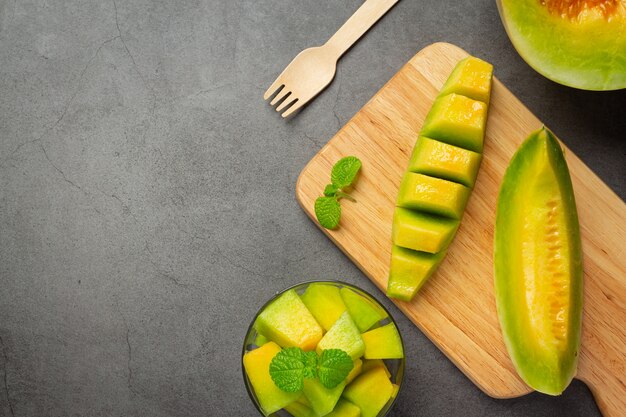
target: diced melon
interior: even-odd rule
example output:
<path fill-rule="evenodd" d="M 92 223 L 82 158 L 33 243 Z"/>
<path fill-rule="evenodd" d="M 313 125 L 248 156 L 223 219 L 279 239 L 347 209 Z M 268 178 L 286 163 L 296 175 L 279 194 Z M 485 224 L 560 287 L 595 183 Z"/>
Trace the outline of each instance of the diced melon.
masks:
<path fill-rule="evenodd" d="M 483 102 L 474 100 L 458 94 L 450 94 L 436 99 L 431 110 L 425 120 L 420 134 L 449 144 L 480 153 L 482 152 L 484 135 L 487 116 L 487 105 Z"/>
<path fill-rule="evenodd" d="M 392 229 L 392 240 L 394 244 L 405 248 L 432 253 L 436 253 L 440 252 L 447 247 L 453 238 L 460 222 L 457 220 L 440 217 L 397 207 L 394 215 Z"/>
<path fill-rule="evenodd" d="M 346 379 L 346 384 L 348 384 L 353 380 L 360 374 L 362 369 L 363 362 L 360 358 L 353 361 L 353 368 L 347 376 Z"/>
<path fill-rule="evenodd" d="M 331 327 L 346 309 L 346 308 L 337 286 L 323 283 L 312 283 L 307 288 L 301 298 L 306 306 L 318 322 L 326 331 Z"/>
<path fill-rule="evenodd" d="M 454 93 L 466 96 L 474 100 L 481 101 L 488 104 L 490 100 L 493 66 L 490 64 L 478 58 L 470 56 L 460 61 L 457 65 L 440 91 L 440 95 L 445 95 Z"/>
<path fill-rule="evenodd" d="M 408 171 L 424 174 L 460 183 L 470 188 L 473 188 L 481 162 L 482 156 L 481 154 L 422 136 L 418 139 L 413 151 L 409 164 Z"/>
<path fill-rule="evenodd" d="M 437 215 L 458 219 L 462 217 L 470 192 L 469 188 L 457 183 L 417 173 L 407 172 L 402 181 L 399 190 L 397 202 L 397 206 L 410 209 L 418 210 Z"/>
<path fill-rule="evenodd" d="M 364 359 L 399 359 L 404 358 L 402 341 L 398 331 L 394 323 L 390 323 L 362 334 L 363 339 L 366 347 L 364 355 Z"/>
<path fill-rule="evenodd" d="M 333 411 L 325 416 L 323 417 L 361 417 L 361 411 L 359 407 L 348 401 L 342 398 L 338 402 Z"/>
<path fill-rule="evenodd" d="M 362 374 L 358 377 L 349 385 L 346 388 L 343 395 L 346 399 L 358 406 L 361 410 L 361 417 L 377 417 L 378 413 L 383 409 L 391 397 L 393 390 L 393 386 L 384 370 L 380 367 L 375 367 L 374 369 Z"/>
<path fill-rule="evenodd" d="M 371 370 L 376 367 L 380 367 L 383 368 L 389 379 L 390 377 L 391 379 L 391 374 L 386 365 L 382 359 L 364 359 L 363 362 L 361 373 L 365 373 Z"/>
<path fill-rule="evenodd" d="M 276 299 L 259 314 L 255 325 L 258 332 L 283 347 L 290 347 L 294 346 L 299 347 L 306 351 L 313 350 L 322 337 L 322 329 L 313 316 L 306 307 L 298 295 L 294 290 L 289 290 Z"/>
<path fill-rule="evenodd" d="M 344 287 L 339 291 L 350 315 L 357 326 L 360 332 L 366 331 L 381 320 L 387 317 L 386 311 L 379 306 L 367 299 L 363 296 L 348 288 Z"/>
<path fill-rule="evenodd" d="M 318 416 L 324 416 L 332 411 L 340 398 L 346 385 L 345 381 L 331 389 L 324 387 L 318 379 L 305 379 L 304 382 L 303 394 L 306 397 L 312 408 Z"/>
<path fill-rule="evenodd" d="M 331 349 L 340 349 L 346 352 L 354 360 L 362 356 L 365 350 L 365 346 L 359 330 L 356 326 L 348 312 L 344 312 L 340 317 L 319 342 L 317 346 L 317 351 L 320 355 L 322 350 Z"/>
<path fill-rule="evenodd" d="M 304 396 L 300 398 L 305 398 L 306 403 L 300 400 L 300 399 L 291 403 L 283 408 L 288 412 L 294 417 L 319 417 L 311 407 L 307 400 Z"/>
<path fill-rule="evenodd" d="M 273 413 L 296 400 L 302 393 L 289 393 L 281 390 L 276 386 L 271 378 L 269 371 L 269 367 L 272 359 L 281 349 L 275 342 L 268 342 L 261 347 L 245 353 L 243 357 L 243 362 L 244 368 L 260 406 L 265 415 Z"/>
<path fill-rule="evenodd" d="M 261 334 L 257 334 L 256 338 L 254 343 L 259 347 L 262 346 L 269 341 L 266 337 Z"/>
<path fill-rule="evenodd" d="M 389 297 L 405 301 L 410 301 L 427 280 L 436 270 L 445 257 L 446 250 L 433 254 L 424 252 L 420 252 L 393 245 L 392 250 L 389 279 L 387 289 L 387 294 Z"/>

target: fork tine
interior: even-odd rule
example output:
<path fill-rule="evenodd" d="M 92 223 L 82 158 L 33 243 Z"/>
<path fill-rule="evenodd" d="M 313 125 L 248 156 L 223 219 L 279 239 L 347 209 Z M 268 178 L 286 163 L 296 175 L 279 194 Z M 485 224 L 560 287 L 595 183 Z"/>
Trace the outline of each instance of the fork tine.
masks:
<path fill-rule="evenodd" d="M 272 99 L 270 103 L 271 107 L 278 103 L 282 101 L 280 100 L 286 99 L 290 94 L 291 96 L 291 91 L 288 90 L 286 86 Z"/>
<path fill-rule="evenodd" d="M 280 88 L 284 88 L 284 84 L 283 84 L 279 81 L 280 77 L 278 77 L 271 85 L 264 94 L 263 98 L 266 100 L 279 90 Z"/>
<path fill-rule="evenodd" d="M 276 107 L 276 111 L 280 113 L 281 112 L 286 108 L 295 103 L 298 99 L 292 94 L 288 97 L 281 103 Z"/>
<path fill-rule="evenodd" d="M 293 103 L 293 105 L 286 110 L 282 115 L 283 118 L 286 118 L 302 107 L 307 102 L 299 99 L 296 99 Z"/>

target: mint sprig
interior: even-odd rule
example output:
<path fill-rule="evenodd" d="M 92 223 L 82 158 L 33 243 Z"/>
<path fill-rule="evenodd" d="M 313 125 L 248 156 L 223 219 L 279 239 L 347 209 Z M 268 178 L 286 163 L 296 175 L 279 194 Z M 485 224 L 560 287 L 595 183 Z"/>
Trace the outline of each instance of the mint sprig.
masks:
<path fill-rule="evenodd" d="M 349 156 L 341 159 L 334 165 L 331 171 L 331 184 L 326 185 L 324 192 L 324 196 L 316 199 L 314 207 L 316 217 L 321 226 L 328 229 L 336 229 L 339 224 L 341 213 L 341 207 L 338 201 L 342 198 L 346 198 L 354 202 L 357 201 L 348 194 L 349 187 L 353 184 L 357 177 L 362 165 L 361 161 L 356 156 Z"/>
<path fill-rule="evenodd" d="M 320 357 L 314 352 L 304 352 L 300 347 L 289 347 L 282 350 L 276 354 L 270 363 L 269 372 L 274 384 L 280 389 L 286 392 L 297 392 L 303 389 L 305 378 L 311 379 L 318 378 L 321 384 L 328 389 L 334 388 L 344 380 L 353 368 L 354 364 L 350 356 L 342 350 L 338 349 L 323 350 Z"/>

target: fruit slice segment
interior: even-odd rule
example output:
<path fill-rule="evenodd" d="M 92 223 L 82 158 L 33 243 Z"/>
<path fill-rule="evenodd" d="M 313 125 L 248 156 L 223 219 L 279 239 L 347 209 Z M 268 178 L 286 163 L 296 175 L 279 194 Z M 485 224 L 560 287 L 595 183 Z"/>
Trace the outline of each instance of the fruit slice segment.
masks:
<path fill-rule="evenodd" d="M 390 399 L 394 389 L 387 375 L 382 367 L 376 367 L 371 370 L 361 375 L 350 384 L 345 390 L 343 396 L 360 408 L 362 417 L 376 417 Z"/>
<path fill-rule="evenodd" d="M 259 314 L 255 326 L 258 332 L 283 347 L 289 347 L 296 346 L 306 350 L 313 350 L 322 337 L 322 329 L 294 290 L 289 290 L 276 299 Z"/>
<path fill-rule="evenodd" d="M 363 296 L 348 288 L 344 287 L 340 291 L 341 296 L 347 308 L 350 315 L 360 332 L 364 332 L 371 328 L 374 324 L 387 317 L 386 311 L 371 302 Z"/>
<path fill-rule="evenodd" d="M 344 399 L 340 399 L 337 404 L 334 410 L 330 413 L 323 417 L 361 417 L 361 411 L 359 407 L 348 401 Z"/>
<path fill-rule="evenodd" d="M 362 336 L 365 346 L 364 359 L 400 359 L 404 357 L 402 343 L 401 339 L 395 324 L 390 323 L 362 334 Z"/>
<path fill-rule="evenodd" d="M 437 253 L 444 249 L 451 241 L 459 225 L 459 221 L 430 215 L 419 212 L 397 207 L 395 211 L 392 228 L 392 240 L 394 244 L 405 248 L 432 253 Z"/>
<path fill-rule="evenodd" d="M 460 183 L 470 188 L 473 188 L 481 161 L 482 155 L 477 153 L 425 137 L 420 137 L 415 145 L 409 165 L 408 170 L 412 172 L 424 174 Z"/>
<path fill-rule="evenodd" d="M 478 58 L 470 56 L 460 61 L 457 65 L 442 88 L 439 95 L 441 96 L 453 93 L 459 94 L 488 104 L 490 99 L 493 66 L 490 64 Z"/>
<path fill-rule="evenodd" d="M 358 328 L 356 326 L 348 313 L 344 312 L 321 340 L 317 346 L 317 351 L 319 355 L 323 349 L 340 349 L 345 351 L 354 360 L 362 356 L 365 349 L 365 346 Z"/>
<path fill-rule="evenodd" d="M 393 245 L 392 250 L 389 280 L 387 290 L 387 295 L 394 298 L 405 301 L 410 301 L 428 279 L 434 272 L 445 257 L 445 250 L 435 254 L 420 252 Z"/>
<path fill-rule="evenodd" d="M 305 399 L 307 398 L 303 396 L 298 400 L 291 403 L 283 408 L 288 412 L 294 417 L 318 417 L 314 410 L 310 407 L 310 403 Z"/>
<path fill-rule="evenodd" d="M 458 94 L 450 94 L 436 99 L 431 110 L 425 119 L 421 134 L 453 145 L 476 152 L 482 152 L 487 113 L 487 104 Z"/>
<path fill-rule="evenodd" d="M 445 180 L 411 172 L 407 172 L 404 177 L 400 186 L 397 202 L 397 206 L 410 209 L 419 210 L 429 213 L 457 219 L 461 218 L 470 193 L 470 189 L 460 184 Z"/>
<path fill-rule="evenodd" d="M 496 219 L 494 259 L 495 263 L 495 287 L 498 312 L 506 346 L 517 370 L 524 381 L 534 389 L 552 395 L 560 394 L 568 385 L 576 371 L 580 339 L 582 304 L 582 261 L 580 235 L 574 195 L 568 169 L 558 142 L 549 130 L 542 128 L 525 141 L 513 158 L 506 172 L 499 195 Z"/>
<path fill-rule="evenodd" d="M 306 306 L 324 330 L 328 330 L 346 310 L 346 306 L 341 297 L 339 290 L 336 286 L 322 283 L 311 283 L 301 297 Z"/>
<path fill-rule="evenodd" d="M 303 392 L 311 407 L 318 416 L 324 416 L 329 413 L 334 409 L 337 402 L 341 396 L 346 384 L 345 381 L 331 389 L 325 387 L 320 383 L 318 379 L 304 379 L 304 385 Z"/>
<path fill-rule="evenodd" d="M 279 389 L 272 380 L 269 371 L 269 366 L 272 359 L 281 349 L 275 342 L 269 342 L 260 347 L 244 354 L 243 359 L 244 368 L 258 400 L 261 408 L 266 416 L 273 413 L 296 400 L 300 395 L 300 393 L 288 393 Z"/>

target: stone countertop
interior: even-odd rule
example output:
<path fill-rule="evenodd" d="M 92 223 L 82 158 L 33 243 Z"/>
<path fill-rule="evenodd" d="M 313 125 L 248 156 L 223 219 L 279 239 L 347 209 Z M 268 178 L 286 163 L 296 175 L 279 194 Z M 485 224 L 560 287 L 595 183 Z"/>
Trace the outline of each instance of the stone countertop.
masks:
<path fill-rule="evenodd" d="M 243 334 L 255 312 L 274 292 L 301 281 L 319 278 L 342 279 L 383 297 L 357 268 L 307 218 L 294 199 L 294 185 L 300 170 L 330 137 L 417 51 L 435 41 L 449 41 L 494 64 L 497 76 L 621 197 L 625 198 L 626 96 L 623 92 L 592 93 L 566 88 L 544 79 L 527 66 L 514 51 L 499 20 L 494 1 L 402 1 L 341 60 L 333 84 L 295 118 L 284 122 L 261 98 L 266 87 L 302 48 L 323 43 L 359 6 L 360 1 L 181 0 L 0 0 L 0 416 L 255 416 L 242 381 L 240 357 Z M 589 389 L 576 380 L 560 398 L 534 394 L 514 400 L 495 400 L 482 393 L 417 329 L 386 298 L 382 300 L 398 320 L 406 342 L 408 367 L 404 386 L 392 416 L 600 416 Z"/>

